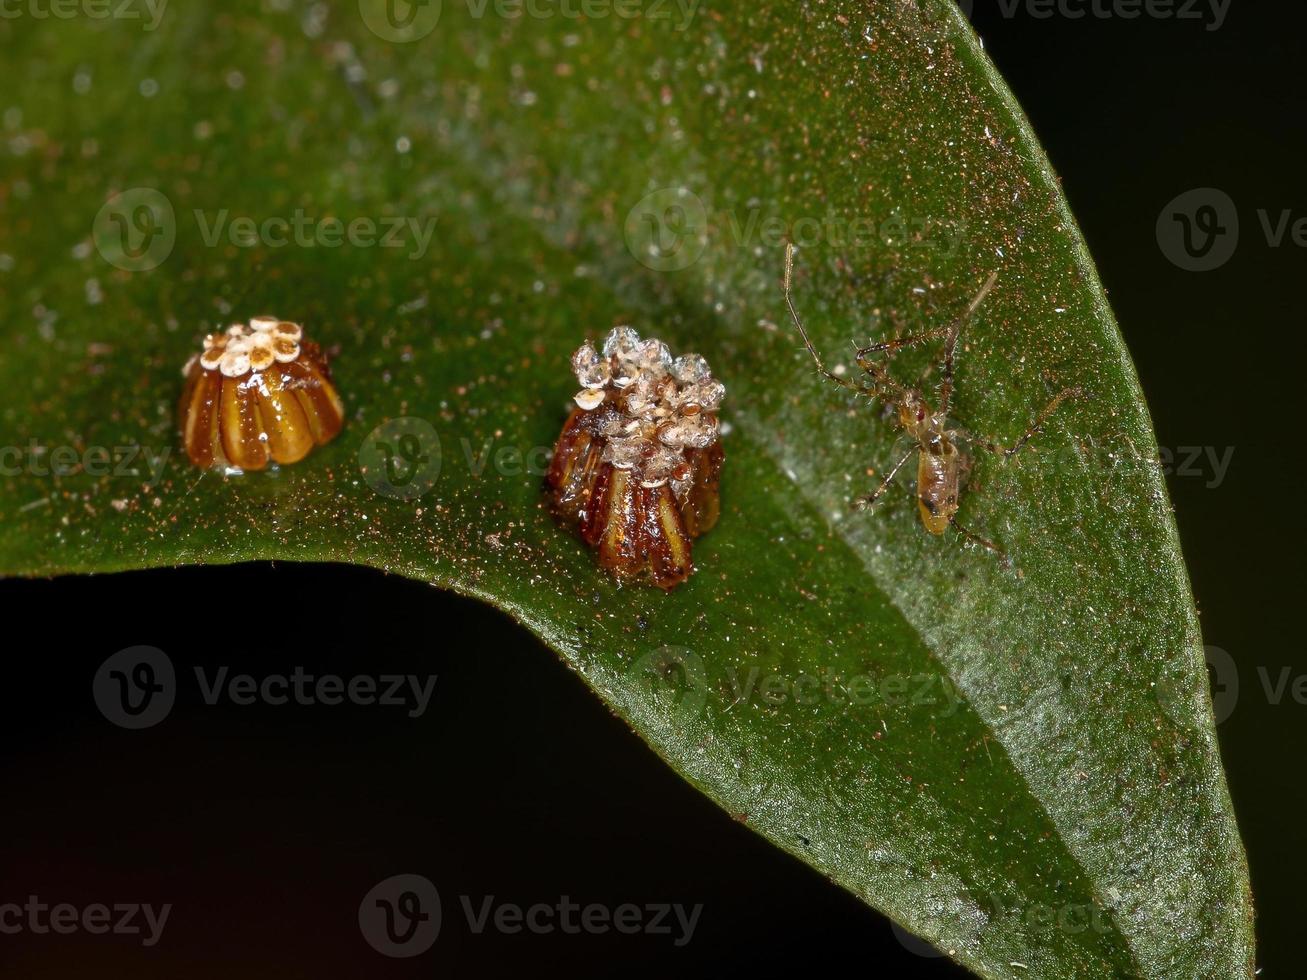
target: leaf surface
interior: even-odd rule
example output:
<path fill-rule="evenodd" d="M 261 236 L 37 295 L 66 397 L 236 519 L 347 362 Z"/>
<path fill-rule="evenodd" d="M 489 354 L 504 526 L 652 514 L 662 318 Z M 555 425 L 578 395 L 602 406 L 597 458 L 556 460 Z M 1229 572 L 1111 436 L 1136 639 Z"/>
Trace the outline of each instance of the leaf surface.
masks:
<path fill-rule="evenodd" d="M 1247 873 L 1219 762 L 1196 616 L 1141 391 L 1094 270 L 1043 153 L 965 21 L 943 0 L 795 4 L 762 0 L 602 7 L 603 13 L 505 16 L 472 0 L 419 9 L 411 41 L 390 41 L 383 2 L 312 4 L 238 2 L 171 5 L 155 31 L 127 21 L 0 21 L 11 79 L 0 164 L 0 419 L 7 447 L 0 479 L 0 573 L 40 575 L 266 559 L 363 563 L 486 599 L 540 635 L 683 776 L 751 827 L 986 977 L 1249 977 L 1253 957 Z M 614 585 L 545 509 L 540 476 L 574 390 L 569 353 L 620 321 L 705 357 L 728 386 L 722 522 L 694 546 L 698 574 L 673 593 Z M 1011 443 L 1058 387 L 1083 384 L 1094 396 L 1059 410 L 1029 451 L 1005 463 L 977 453 L 960 518 L 1011 553 L 1018 573 L 951 534 L 926 535 L 908 492 L 895 488 L 873 515 L 850 510 L 905 448 L 891 418 L 819 379 L 787 318 L 779 285 L 784 241 L 799 243 L 795 296 L 818 346 L 854 377 L 850 343 L 938 326 L 960 312 L 993 270 L 999 282 L 963 332 L 954 413 L 967 430 Z M 301 322 L 328 348 L 349 415 L 342 437 L 295 466 L 237 477 L 198 473 L 181 454 L 173 420 L 182 364 L 207 332 L 266 311 Z M 426 423 L 418 455 L 439 475 L 421 497 L 377 489 L 378 426 L 403 417 Z M 926 351 L 894 361 L 905 379 L 929 365 Z"/>

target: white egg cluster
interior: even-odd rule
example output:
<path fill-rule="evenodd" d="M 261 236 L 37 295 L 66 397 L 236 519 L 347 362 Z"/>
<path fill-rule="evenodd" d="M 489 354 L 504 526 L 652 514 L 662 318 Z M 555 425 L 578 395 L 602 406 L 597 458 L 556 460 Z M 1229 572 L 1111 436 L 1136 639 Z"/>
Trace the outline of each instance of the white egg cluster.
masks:
<path fill-rule="evenodd" d="M 697 353 L 673 358 L 665 343 L 652 339 L 642 340 L 634 329 L 623 325 L 612 330 L 598 352 L 588 341 L 573 354 L 572 365 L 582 389 L 574 398 L 580 408 L 592 411 L 607 403 L 616 409 L 603 421 L 601 433 L 606 439 L 602 459 L 620 469 L 632 469 L 644 487 L 657 487 L 671 480 L 675 486 L 689 479 L 691 469 L 686 453 L 711 447 L 719 438 L 717 411 L 725 394 L 725 385 L 712 377 L 707 361 Z"/>
<path fill-rule="evenodd" d="M 238 378 L 252 371 L 263 371 L 277 363 L 290 363 L 300 356 L 300 343 L 303 333 L 300 325 L 273 317 L 263 316 L 251 319 L 248 325 L 237 323 L 229 327 L 222 333 L 207 335 L 204 341 L 204 350 L 199 356 L 199 363 L 205 370 L 221 372 L 224 376 Z"/>

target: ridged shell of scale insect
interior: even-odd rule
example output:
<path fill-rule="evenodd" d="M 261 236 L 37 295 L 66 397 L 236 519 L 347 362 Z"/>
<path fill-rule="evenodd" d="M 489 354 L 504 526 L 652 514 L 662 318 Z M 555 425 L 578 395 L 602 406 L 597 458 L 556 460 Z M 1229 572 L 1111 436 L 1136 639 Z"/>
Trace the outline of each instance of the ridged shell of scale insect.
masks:
<path fill-rule="evenodd" d="M 620 579 L 648 578 L 666 590 L 685 580 L 693 571 L 691 540 L 714 526 L 720 513 L 719 482 L 724 457 L 716 412 L 726 391 L 697 354 L 674 359 L 662 341 L 641 339 L 629 326 L 613 329 L 599 352 L 586 343 L 573 356 L 573 367 L 582 388 L 556 445 L 547 481 L 558 516 L 578 527 L 584 541 L 597 550 L 600 564 Z"/>
<path fill-rule="evenodd" d="M 345 408 L 331 380 L 325 356 L 316 344 L 304 338 L 300 325 L 272 317 L 257 317 L 246 324 L 236 324 L 205 338 L 203 351 L 190 359 L 182 371 L 186 379 L 178 410 L 180 430 L 188 457 L 197 467 L 249 470 L 264 469 L 269 463 L 288 464 L 302 460 L 314 447 L 331 441 L 342 428 Z"/>

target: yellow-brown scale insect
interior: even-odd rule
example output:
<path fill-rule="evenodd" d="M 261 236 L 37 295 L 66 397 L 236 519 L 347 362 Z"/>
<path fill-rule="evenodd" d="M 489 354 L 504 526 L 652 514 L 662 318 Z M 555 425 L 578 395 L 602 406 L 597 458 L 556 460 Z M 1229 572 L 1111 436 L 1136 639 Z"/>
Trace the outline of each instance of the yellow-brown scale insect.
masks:
<path fill-rule="evenodd" d="M 956 349 L 963 324 L 974 314 L 997 282 L 998 272 L 992 273 L 963 313 L 946 326 L 856 349 L 856 362 L 868 379 L 860 384 L 830 372 L 812 343 L 796 309 L 792 295 L 794 245 L 786 245 L 783 287 L 786 304 L 806 347 L 823 376 L 843 388 L 894 405 L 896 423 L 914 444 L 891 468 L 877 490 L 855 501 L 858 508 L 871 509 L 914 453 L 918 456 L 916 496 L 921 523 L 930 534 L 941 535 L 951 525 L 968 540 L 996 554 L 1006 567 L 1011 565 L 1007 556 L 996 544 L 964 527 L 957 519 L 964 473 L 970 461 L 959 448 L 960 432 L 947 426 L 953 391 Z M 943 356 L 937 365 L 941 377 L 935 391 L 936 405 L 933 409 L 920 389 L 897 381 L 888 372 L 886 364 L 898 351 L 934 340 L 944 340 Z M 1068 387 L 1059 392 L 1045 407 L 1019 439 L 1006 448 L 991 440 L 968 436 L 968 443 L 1008 459 L 1023 450 L 1057 408 L 1067 399 L 1084 395 L 1079 387 Z"/>
<path fill-rule="evenodd" d="M 726 387 L 712 377 L 706 361 L 696 353 L 674 358 L 661 340 L 642 340 L 630 326 L 613 329 L 598 352 L 588 341 L 573 354 L 572 367 L 582 387 L 556 444 L 546 482 L 556 515 L 577 526 L 584 541 L 597 550 L 600 565 L 621 580 L 647 578 L 665 591 L 684 581 L 692 573 L 691 540 L 714 526 L 720 513 L 719 480 L 724 457 L 717 414 Z"/>
<path fill-rule="evenodd" d="M 186 379 L 178 407 L 178 420 L 187 456 L 196 467 L 246 471 L 264 469 L 269 463 L 290 464 L 303 458 L 317 445 L 324 445 L 337 435 L 343 426 L 344 406 L 330 378 L 326 357 L 318 346 L 305 338 L 300 325 L 266 316 L 253 318 L 248 325 L 238 323 L 205 338 L 202 352 L 190 358 L 182 371 Z"/>

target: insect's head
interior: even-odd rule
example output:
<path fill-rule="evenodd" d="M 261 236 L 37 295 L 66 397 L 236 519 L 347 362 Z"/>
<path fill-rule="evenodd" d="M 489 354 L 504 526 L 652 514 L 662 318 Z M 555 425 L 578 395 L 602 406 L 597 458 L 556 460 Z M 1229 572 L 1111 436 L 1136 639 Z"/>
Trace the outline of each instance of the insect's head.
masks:
<path fill-rule="evenodd" d="M 915 437 L 920 437 L 930 431 L 936 420 L 921 393 L 915 390 L 909 390 L 902 395 L 898 409 L 900 424 L 907 433 Z"/>

